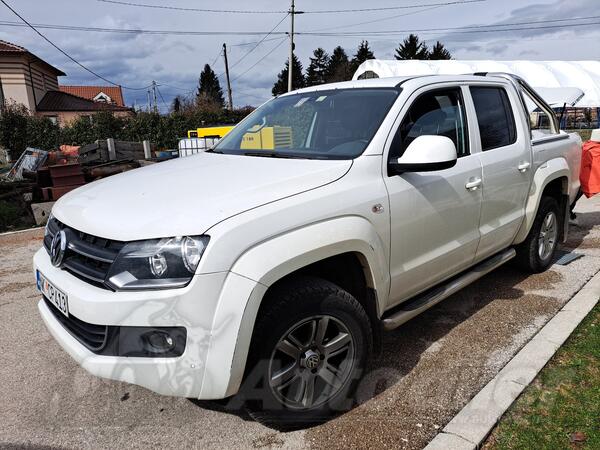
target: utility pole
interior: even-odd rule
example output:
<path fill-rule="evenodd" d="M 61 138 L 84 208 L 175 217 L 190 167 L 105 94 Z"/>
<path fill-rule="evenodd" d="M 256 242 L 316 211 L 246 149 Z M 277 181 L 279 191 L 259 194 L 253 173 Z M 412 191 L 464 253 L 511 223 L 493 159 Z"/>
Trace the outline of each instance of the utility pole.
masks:
<path fill-rule="evenodd" d="M 226 77 L 228 93 L 229 109 L 233 111 L 232 93 L 230 81 L 229 69 L 228 65 L 227 52 L 226 44 L 224 42 L 223 44 L 223 52 L 225 68 Z"/>
<path fill-rule="evenodd" d="M 293 76 L 293 59 L 295 47 L 294 40 L 294 25 L 295 15 L 299 14 L 303 14 L 303 11 L 295 11 L 295 1 L 291 0 L 291 7 L 289 11 L 291 18 L 290 44 L 290 51 L 288 73 L 288 92 L 293 90 L 292 82 Z"/>
<path fill-rule="evenodd" d="M 152 82 L 153 100 L 153 109 L 156 114 L 158 111 L 157 100 L 156 85 L 156 81 L 153 80 Z"/>
<path fill-rule="evenodd" d="M 147 92 L 147 111 L 150 112 L 151 108 L 150 89 L 148 89 Z"/>
<path fill-rule="evenodd" d="M 292 92 L 292 80 L 294 48 L 294 28 L 295 8 L 295 4 L 294 0 L 292 0 L 291 3 L 290 13 L 291 17 L 291 21 L 290 44 L 290 52 L 288 70 L 288 92 Z"/>

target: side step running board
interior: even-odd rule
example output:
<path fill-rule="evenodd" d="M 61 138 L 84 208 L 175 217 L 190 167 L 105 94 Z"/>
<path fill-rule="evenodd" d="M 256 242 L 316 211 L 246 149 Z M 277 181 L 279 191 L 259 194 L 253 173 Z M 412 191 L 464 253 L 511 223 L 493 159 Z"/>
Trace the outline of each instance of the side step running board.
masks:
<path fill-rule="evenodd" d="M 396 309 L 392 311 L 390 316 L 382 319 L 384 330 L 390 330 L 394 329 L 467 286 L 508 261 L 513 258 L 516 254 L 515 250 L 511 248 L 504 251 L 483 261 L 470 270 L 453 278 L 449 281 L 418 296 L 413 299 L 402 304 Z"/>

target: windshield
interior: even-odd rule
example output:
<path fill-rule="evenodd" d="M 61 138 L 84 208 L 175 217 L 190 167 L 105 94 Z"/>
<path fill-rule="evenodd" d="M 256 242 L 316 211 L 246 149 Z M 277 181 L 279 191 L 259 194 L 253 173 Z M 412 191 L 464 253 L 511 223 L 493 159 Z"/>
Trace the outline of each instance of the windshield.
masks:
<path fill-rule="evenodd" d="M 310 158 L 329 159 L 351 159 L 361 155 L 375 134 L 400 91 L 393 88 L 356 88 L 319 91 L 278 97 L 263 105 L 246 118 L 219 142 L 213 152 L 258 156 Z"/>

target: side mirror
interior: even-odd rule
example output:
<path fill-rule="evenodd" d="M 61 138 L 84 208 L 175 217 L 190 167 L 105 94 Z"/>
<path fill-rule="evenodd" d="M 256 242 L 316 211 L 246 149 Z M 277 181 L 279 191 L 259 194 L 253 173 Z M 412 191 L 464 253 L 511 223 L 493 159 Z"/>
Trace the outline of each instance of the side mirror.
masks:
<path fill-rule="evenodd" d="M 390 161 L 389 166 L 389 173 L 398 175 L 407 172 L 416 172 L 435 171 L 447 169 L 453 167 L 457 161 L 457 152 L 456 147 L 452 140 L 445 136 L 431 135 L 423 135 L 416 138 L 408 147 L 402 156 L 395 161 Z"/>

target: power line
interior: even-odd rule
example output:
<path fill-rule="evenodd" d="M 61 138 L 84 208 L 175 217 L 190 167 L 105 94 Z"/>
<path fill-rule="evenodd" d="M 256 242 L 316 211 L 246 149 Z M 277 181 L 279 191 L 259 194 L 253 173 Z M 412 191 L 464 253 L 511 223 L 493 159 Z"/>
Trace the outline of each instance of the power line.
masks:
<path fill-rule="evenodd" d="M 241 36 L 261 36 L 269 32 L 265 31 L 203 31 L 189 30 L 185 31 L 173 30 L 163 30 L 120 28 L 96 27 L 68 25 L 46 24 L 33 24 L 36 28 L 47 29 L 89 32 L 111 33 L 132 34 L 167 35 L 186 35 L 209 36 L 226 36 L 230 35 Z M 10 21 L 0 21 L 0 25 L 6 26 L 27 27 L 28 25 L 22 23 Z M 282 35 L 286 32 L 279 32 L 270 34 Z M 244 43 L 243 45 L 250 45 L 253 43 Z"/>
<path fill-rule="evenodd" d="M 158 85 L 160 86 L 164 86 L 177 90 L 188 92 L 190 91 L 189 88 L 184 88 L 161 82 L 159 80 Z"/>
<path fill-rule="evenodd" d="M 287 12 L 282 10 L 250 10 L 228 9 L 214 9 L 170 6 L 133 2 L 118 0 L 96 0 L 99 2 L 135 7 L 190 12 L 219 13 L 244 14 L 278 14 Z M 435 3 L 404 5 L 400 6 L 350 9 L 322 10 L 304 11 L 305 13 L 310 14 L 350 13 L 363 12 L 373 12 L 406 9 L 435 6 L 445 6 L 484 2 L 488 0 L 457 0 Z"/>
<path fill-rule="evenodd" d="M 232 83 L 233 82 L 237 80 L 247 73 L 266 58 L 271 54 L 284 43 L 287 39 L 288 38 L 282 38 L 281 41 L 266 54 L 258 60 L 251 66 L 246 70 L 232 79 Z"/>
<path fill-rule="evenodd" d="M 284 11 L 262 10 L 263 11 L 251 10 L 232 10 L 210 9 L 200 8 L 180 7 L 148 4 L 114 0 L 97 0 L 98 2 L 115 4 L 127 6 L 147 8 L 154 9 L 173 10 L 177 11 L 194 12 L 217 13 L 226 13 L 249 14 L 278 14 L 286 12 Z"/>
<path fill-rule="evenodd" d="M 438 27 L 432 28 L 412 29 L 391 31 L 364 31 L 368 33 L 379 33 L 383 34 L 396 33 L 406 33 L 413 32 L 411 33 L 432 32 L 465 31 L 475 29 L 481 29 L 496 28 L 510 26 L 533 25 L 538 24 L 566 22 L 584 20 L 600 19 L 600 15 L 595 16 L 578 17 L 559 19 L 528 21 L 499 24 L 476 25 L 468 26 L 452 27 L 442 28 Z M 588 22 L 579 23 L 570 24 L 567 26 L 573 26 L 584 25 Z M 322 31 L 320 30 L 315 30 L 306 32 L 304 32 L 309 34 L 313 32 Z M 331 33 L 333 36 L 339 33 Z M 529 28 L 524 28 L 522 29 L 526 30 Z"/>
<path fill-rule="evenodd" d="M 242 43 L 234 44 L 228 44 L 228 47 L 239 47 L 251 45 L 255 44 L 260 41 L 253 41 L 251 42 Z M 262 40 L 263 44 L 265 42 L 275 41 L 281 39 L 278 37 L 275 37 L 271 38 Z"/>
<path fill-rule="evenodd" d="M 135 90 L 143 90 L 148 88 L 148 86 L 144 87 L 137 88 L 133 88 L 121 85 L 106 78 L 84 65 L 78 61 L 65 51 L 49 39 L 38 30 L 32 25 L 23 17 L 17 12 L 4 0 L 0 0 L 0 2 L 29 27 L 61 53 L 83 69 L 100 79 L 112 85 L 119 86 L 124 89 Z"/>
<path fill-rule="evenodd" d="M 488 0 L 456 0 L 458 1 L 453 1 L 436 3 L 409 5 L 386 7 L 352 9 L 330 10 L 325 10 L 303 11 L 307 14 L 317 14 L 340 13 L 372 12 L 379 11 L 386 11 L 404 9 L 418 8 L 422 7 L 460 5 L 460 4 L 477 3 L 484 2 Z"/>
<path fill-rule="evenodd" d="M 343 36 L 350 37 L 373 36 L 381 36 L 397 34 L 404 35 L 410 32 L 416 32 L 428 34 L 440 34 L 442 33 L 450 35 L 459 34 L 489 33 L 513 31 L 532 31 L 546 29 L 577 27 L 583 26 L 596 25 L 600 24 L 600 22 L 588 22 L 584 23 L 575 23 L 560 25 L 553 25 L 534 27 L 506 28 L 502 29 L 448 29 L 452 31 L 441 31 L 444 29 L 418 30 L 362 31 L 352 32 L 322 33 L 312 32 L 296 33 L 308 36 L 331 36 L 336 37 Z M 498 28 L 498 25 L 490 25 L 490 27 Z"/>
<path fill-rule="evenodd" d="M 181 35 L 219 36 L 228 35 L 261 35 L 268 34 L 275 37 L 247 43 L 235 44 L 229 46 L 238 46 L 255 45 L 260 43 L 278 40 L 284 35 L 288 36 L 288 32 L 268 31 L 202 31 L 134 29 L 104 28 L 51 24 L 33 24 L 0 20 L 0 26 L 17 27 L 33 27 L 41 29 L 66 30 L 70 31 L 138 34 Z M 438 32 L 442 33 L 456 31 L 461 32 L 474 30 L 494 28 L 491 32 L 504 30 L 495 28 L 548 23 L 554 23 L 600 19 L 600 15 L 594 16 L 519 22 L 441 28 L 406 29 L 381 31 L 381 30 L 344 31 L 328 33 L 315 30 L 294 33 L 298 35 L 331 36 L 351 36 L 363 34 L 400 34 L 426 32 Z M 597 22 L 578 22 L 565 25 L 552 25 L 538 28 L 561 28 L 575 26 L 595 25 Z M 516 29 L 526 31 L 533 28 L 526 27 Z M 515 31 L 511 29 L 506 31 Z M 4 0 L 0 1 L 5 4 Z"/>
<path fill-rule="evenodd" d="M 222 50 L 220 49 L 218 53 L 215 57 L 211 64 L 209 65 L 212 67 L 214 67 L 215 64 L 218 59 L 222 54 Z"/>
<path fill-rule="evenodd" d="M 157 84 L 156 89 L 166 110 L 168 111 L 169 108 L 168 107 L 160 90 Z"/>
<path fill-rule="evenodd" d="M 333 30 L 347 28 L 362 25 L 380 22 L 394 19 L 407 16 L 418 14 L 440 8 L 445 5 L 435 6 L 429 7 L 416 11 L 405 13 L 395 15 L 383 18 L 371 20 L 367 21 L 332 27 L 322 28 L 313 30 L 309 30 L 309 32 L 315 32 L 327 30 Z"/>
<path fill-rule="evenodd" d="M 249 55 L 262 43 L 263 43 L 265 39 L 275 32 L 275 31 L 283 22 L 290 14 L 286 12 L 283 18 L 268 32 L 247 52 L 240 58 L 237 61 L 230 65 L 230 69 L 233 69 L 235 67 Z M 223 75 L 222 72 L 219 76 Z"/>

